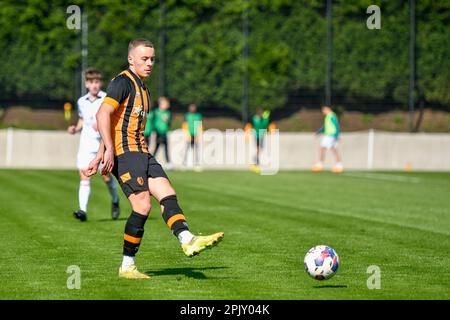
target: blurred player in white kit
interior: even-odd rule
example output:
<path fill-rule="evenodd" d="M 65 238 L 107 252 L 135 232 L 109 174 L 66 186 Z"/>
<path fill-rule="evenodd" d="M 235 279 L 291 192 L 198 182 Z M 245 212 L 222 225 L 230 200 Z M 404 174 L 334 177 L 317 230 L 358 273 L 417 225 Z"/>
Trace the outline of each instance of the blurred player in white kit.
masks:
<path fill-rule="evenodd" d="M 85 72 L 85 82 L 88 93 L 77 100 L 79 118 L 77 124 L 68 127 L 68 132 L 72 135 L 81 131 L 79 148 L 77 158 L 77 166 L 79 170 L 80 178 L 79 192 L 78 196 L 79 202 L 79 209 L 73 213 L 74 217 L 82 221 L 87 221 L 87 207 L 91 189 L 90 184 L 90 178 L 83 174 L 82 170 L 87 169 L 91 161 L 95 158 L 101 142 L 101 137 L 98 131 L 96 121 L 96 114 L 102 103 L 106 95 L 105 91 L 101 91 L 102 83 L 102 74 L 96 68 L 88 68 Z M 115 181 L 110 173 L 102 176 L 102 177 L 111 195 L 112 200 L 111 213 L 112 219 L 117 219 L 120 214 L 119 199 Z"/>

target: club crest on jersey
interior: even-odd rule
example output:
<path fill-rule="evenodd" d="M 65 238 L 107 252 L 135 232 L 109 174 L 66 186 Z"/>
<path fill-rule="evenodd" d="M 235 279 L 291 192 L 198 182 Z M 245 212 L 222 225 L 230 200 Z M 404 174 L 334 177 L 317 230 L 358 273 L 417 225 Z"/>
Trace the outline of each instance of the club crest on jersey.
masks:
<path fill-rule="evenodd" d="M 141 105 L 142 106 L 137 106 L 135 107 L 133 112 L 137 115 L 140 116 L 145 117 L 145 112 L 143 110 L 143 106 Z"/>

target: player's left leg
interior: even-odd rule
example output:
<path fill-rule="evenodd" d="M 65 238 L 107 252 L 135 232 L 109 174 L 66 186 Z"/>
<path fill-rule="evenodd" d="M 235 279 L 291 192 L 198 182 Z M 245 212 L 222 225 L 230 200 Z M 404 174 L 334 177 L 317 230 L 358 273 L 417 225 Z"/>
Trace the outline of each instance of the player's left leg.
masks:
<path fill-rule="evenodd" d="M 157 145 L 158 147 L 162 147 L 163 149 L 165 160 L 166 162 L 164 167 L 167 169 L 172 169 L 172 164 L 170 163 L 170 159 L 168 149 L 167 135 L 166 133 L 162 133 L 157 135 Z M 156 150 L 158 149 L 155 149 L 155 153 L 152 155 L 156 157 Z"/>
<path fill-rule="evenodd" d="M 157 153 L 161 143 L 160 144 L 160 139 L 158 134 L 157 133 L 156 140 L 156 144 L 155 148 L 153 152 L 153 154 L 156 158 Z"/>
<path fill-rule="evenodd" d="M 195 143 L 194 138 L 194 137 L 190 135 L 189 137 L 190 140 L 186 142 L 185 155 L 184 153 L 183 164 L 185 166 L 187 166 L 188 162 L 188 155 L 191 149 L 193 149 L 194 144 Z"/>
<path fill-rule="evenodd" d="M 90 178 L 84 175 L 80 169 L 79 173 L 80 177 L 79 191 L 78 194 L 79 206 L 79 210 L 74 212 L 73 213 L 74 217 L 78 219 L 83 222 L 87 220 L 87 208 L 88 202 L 90 195 L 91 190 L 90 185 Z"/>
<path fill-rule="evenodd" d="M 192 156 L 192 160 L 193 166 L 195 171 L 200 171 L 199 162 L 199 142 L 197 142 L 197 136 L 191 136 L 191 142 Z"/>
<path fill-rule="evenodd" d="M 119 197 L 118 195 L 116 183 L 111 174 L 106 174 L 108 175 L 102 175 L 103 180 L 108 188 L 109 191 L 111 196 L 112 201 L 111 212 L 112 219 L 116 220 L 119 216 L 120 214 Z"/>
<path fill-rule="evenodd" d="M 335 146 L 336 140 L 333 136 L 329 135 L 324 135 L 321 140 L 320 144 L 319 157 L 319 162 L 314 165 L 312 169 L 312 171 L 317 172 L 322 172 L 323 170 L 324 163 L 325 159 L 326 150 L 329 150 Z"/>
<path fill-rule="evenodd" d="M 167 164 L 170 164 L 170 159 L 168 145 L 168 139 L 167 134 L 164 134 L 162 138 L 162 141 L 164 145 L 165 161 L 166 159 Z"/>
<path fill-rule="evenodd" d="M 80 144 L 77 156 L 77 167 L 79 171 L 80 180 L 78 194 L 79 210 L 73 212 L 74 217 L 78 219 L 83 222 L 87 220 L 87 208 L 91 190 L 90 182 L 90 178 L 83 174 L 82 170 L 87 168 L 91 160 L 95 158 L 96 153 L 88 152 L 84 145 Z"/>
<path fill-rule="evenodd" d="M 312 171 L 315 172 L 321 172 L 325 169 L 323 169 L 324 163 L 325 158 L 326 148 L 325 146 L 321 145 L 319 151 L 319 162 L 318 162 L 312 167 Z"/>
<path fill-rule="evenodd" d="M 161 206 L 161 210 L 164 221 L 181 243 L 184 253 L 188 256 L 193 256 L 198 254 L 205 249 L 212 247 L 219 243 L 223 239 L 224 233 L 220 232 L 207 236 L 194 236 L 189 230 L 188 224 L 183 212 L 183 211 L 179 205 L 175 191 L 162 168 L 152 156 L 149 167 L 149 173 L 151 177 L 148 178 L 149 191 L 157 200 Z"/>
<path fill-rule="evenodd" d="M 261 136 L 255 135 L 255 143 L 256 147 L 255 154 L 255 158 L 254 165 L 253 163 L 250 167 L 250 170 L 254 172 L 259 174 L 261 171 L 259 164 L 260 166 L 260 161 L 261 143 L 262 141 Z"/>
<path fill-rule="evenodd" d="M 258 162 L 258 166 L 260 165 L 261 161 L 261 155 L 265 147 L 265 133 L 264 131 L 259 135 L 258 142 L 257 150 Z"/>

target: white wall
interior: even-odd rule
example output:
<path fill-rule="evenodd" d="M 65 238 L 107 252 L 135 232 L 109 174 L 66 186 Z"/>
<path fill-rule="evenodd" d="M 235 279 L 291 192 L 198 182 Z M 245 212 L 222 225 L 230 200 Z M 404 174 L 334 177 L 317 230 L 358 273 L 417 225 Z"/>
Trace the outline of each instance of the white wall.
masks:
<path fill-rule="evenodd" d="M 370 144 L 370 131 L 343 133 L 338 146 L 343 157 L 343 162 L 346 169 L 404 170 L 407 166 L 415 170 L 450 170 L 450 134 L 429 134 L 421 133 L 415 134 L 372 131 L 372 144 Z M 41 131 L 35 130 L 1 129 L 0 134 L 0 168 L 41 168 L 74 169 L 76 165 L 76 156 L 78 147 L 79 135 L 72 136 L 63 131 Z M 248 148 L 253 145 L 244 143 L 244 136 L 242 131 L 231 131 L 226 134 L 217 130 L 207 130 L 204 137 L 203 150 L 204 162 L 202 167 L 209 168 L 242 169 L 247 167 L 253 157 L 254 148 Z M 308 169 L 317 161 L 318 155 L 319 138 L 312 133 L 286 133 L 280 132 L 278 148 L 273 147 L 275 141 L 270 142 L 271 150 L 276 152 L 271 157 L 277 156 L 279 169 Z M 181 130 L 177 130 L 170 133 L 169 139 L 172 162 L 176 165 L 181 165 L 186 145 Z M 325 165 L 330 167 L 334 164 L 332 154 L 328 152 Z M 161 163 L 164 163 L 162 150 L 157 156 Z"/>

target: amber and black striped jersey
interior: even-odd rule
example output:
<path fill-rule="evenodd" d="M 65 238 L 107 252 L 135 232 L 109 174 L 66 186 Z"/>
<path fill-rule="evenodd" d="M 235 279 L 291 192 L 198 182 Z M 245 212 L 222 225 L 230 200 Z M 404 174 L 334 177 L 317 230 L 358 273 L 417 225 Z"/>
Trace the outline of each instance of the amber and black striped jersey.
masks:
<path fill-rule="evenodd" d="M 120 155 L 126 152 L 140 152 L 149 153 L 148 149 L 144 139 L 144 132 L 146 121 L 146 116 L 149 111 L 150 105 L 150 95 L 148 89 L 138 76 L 129 69 L 127 69 L 114 78 L 110 83 L 107 89 L 107 95 L 103 101 L 113 106 L 114 110 L 111 121 L 111 134 L 114 146 L 114 152 L 116 156 Z"/>

